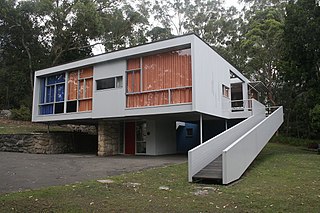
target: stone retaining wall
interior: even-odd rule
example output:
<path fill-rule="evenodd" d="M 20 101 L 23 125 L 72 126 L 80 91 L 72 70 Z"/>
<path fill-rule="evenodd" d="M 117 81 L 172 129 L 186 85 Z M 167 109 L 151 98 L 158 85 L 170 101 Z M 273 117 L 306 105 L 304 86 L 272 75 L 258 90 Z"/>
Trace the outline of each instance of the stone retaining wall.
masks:
<path fill-rule="evenodd" d="M 93 141 L 95 136 L 87 137 L 79 136 L 79 133 L 75 133 L 69 132 L 71 133 L 47 133 L 25 134 L 0 134 L 0 151 L 15 152 L 35 153 L 50 154 L 67 153 L 74 152 L 78 151 L 79 143 L 81 143 L 81 138 L 86 138 L 86 140 L 91 140 L 90 143 L 97 143 L 97 141 Z"/>

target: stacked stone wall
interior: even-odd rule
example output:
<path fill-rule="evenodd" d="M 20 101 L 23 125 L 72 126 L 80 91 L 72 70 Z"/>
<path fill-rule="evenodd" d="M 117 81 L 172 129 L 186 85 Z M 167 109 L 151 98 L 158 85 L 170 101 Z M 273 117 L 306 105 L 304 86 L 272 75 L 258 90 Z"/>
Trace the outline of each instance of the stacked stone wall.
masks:
<path fill-rule="evenodd" d="M 118 149 L 120 137 L 120 123 L 117 121 L 100 121 L 98 127 L 98 155 L 101 156 L 105 156 L 114 155 L 118 154 Z"/>
<path fill-rule="evenodd" d="M 97 142 L 96 136 L 80 133 L 72 133 L 74 132 L 64 133 L 56 132 L 54 133 L 47 133 L 25 134 L 0 134 L 0 151 L 14 152 L 35 153 L 48 154 L 69 153 L 81 151 L 82 152 L 86 152 L 85 147 L 79 150 L 79 146 L 86 143 L 90 145 L 91 144 L 96 144 Z M 88 148 L 92 149 L 92 146 Z"/>

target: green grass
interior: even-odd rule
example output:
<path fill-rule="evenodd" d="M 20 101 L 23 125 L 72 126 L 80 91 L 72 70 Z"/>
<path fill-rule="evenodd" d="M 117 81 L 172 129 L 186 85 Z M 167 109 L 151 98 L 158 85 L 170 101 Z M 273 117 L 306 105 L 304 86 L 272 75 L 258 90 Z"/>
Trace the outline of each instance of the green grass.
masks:
<path fill-rule="evenodd" d="M 182 164 L 147 170 L 108 178 L 116 182 L 107 185 L 94 181 L 46 188 L 38 190 L 0 195 L 0 212 L 10 212 L 14 211 L 23 212 L 218 212 L 222 211 L 235 212 L 320 212 L 320 171 L 319 167 L 320 155 L 303 150 L 299 147 L 270 143 L 266 147 L 246 172 L 239 182 L 228 186 L 195 184 L 187 183 L 187 164 Z M 198 190 L 206 191 L 205 195 L 194 195 Z M 159 186 L 168 186 L 170 190 L 160 190 Z M 127 183 L 140 183 L 141 185 L 134 187 Z"/>

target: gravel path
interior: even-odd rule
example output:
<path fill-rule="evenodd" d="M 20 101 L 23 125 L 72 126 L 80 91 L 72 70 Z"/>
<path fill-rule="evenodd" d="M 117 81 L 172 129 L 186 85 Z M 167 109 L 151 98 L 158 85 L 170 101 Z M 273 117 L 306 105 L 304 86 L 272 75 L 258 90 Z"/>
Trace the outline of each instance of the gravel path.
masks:
<path fill-rule="evenodd" d="M 143 169 L 185 162 L 187 161 L 187 156 L 183 155 L 153 156 L 122 156 L 98 157 L 94 155 L 78 154 L 52 154 L 48 155 L 44 154 L 35 154 L 4 152 L 0 152 L 0 193 L 4 193 L 31 189 L 35 189 L 48 186 L 61 185 L 88 180 L 103 178 L 113 175 L 117 175 L 128 172 L 141 170 Z"/>

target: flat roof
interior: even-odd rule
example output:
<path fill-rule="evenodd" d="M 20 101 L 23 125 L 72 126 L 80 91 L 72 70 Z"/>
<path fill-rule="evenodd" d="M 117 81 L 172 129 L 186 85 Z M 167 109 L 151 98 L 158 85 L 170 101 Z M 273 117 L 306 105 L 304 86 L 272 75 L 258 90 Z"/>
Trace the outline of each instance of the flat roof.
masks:
<path fill-rule="evenodd" d="M 141 55 L 145 53 L 152 52 L 160 51 L 164 49 L 168 49 L 176 47 L 189 47 L 194 39 L 199 37 L 194 34 L 188 34 L 184 35 L 171 38 L 165 40 L 157 41 L 127 48 L 110 52 L 105 53 L 87 58 L 71 62 L 64 64 L 51 67 L 36 71 L 34 76 L 38 76 L 47 75 L 56 72 L 68 70 L 95 64 L 102 63 L 107 61 Z"/>

